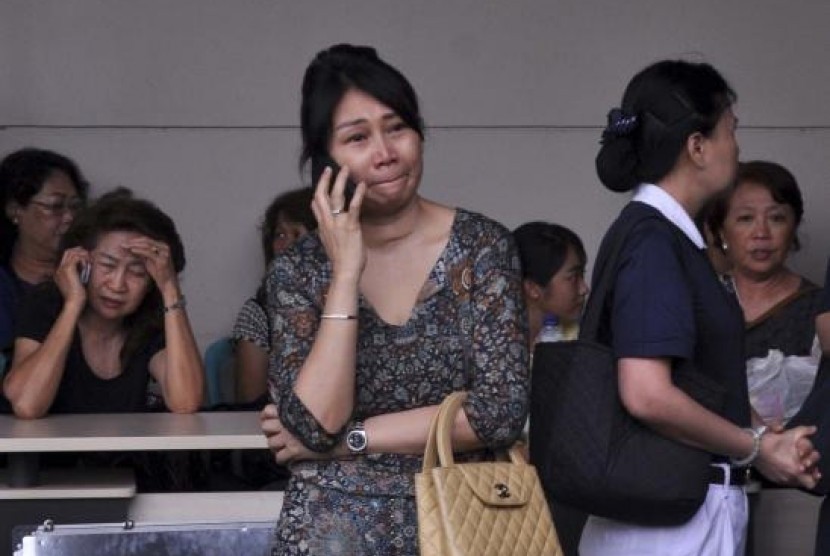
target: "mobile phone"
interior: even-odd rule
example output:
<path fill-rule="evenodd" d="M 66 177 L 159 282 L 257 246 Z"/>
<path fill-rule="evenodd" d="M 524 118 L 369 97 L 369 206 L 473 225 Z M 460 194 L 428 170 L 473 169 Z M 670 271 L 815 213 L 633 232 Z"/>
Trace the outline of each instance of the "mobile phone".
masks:
<path fill-rule="evenodd" d="M 332 171 L 331 182 L 333 184 L 341 169 L 339 165 L 328 155 L 324 155 L 312 158 L 312 188 L 316 187 L 326 167 L 330 167 Z M 350 178 L 348 178 L 345 185 L 344 192 L 345 203 L 343 208 L 347 211 L 356 190 L 357 184 Z"/>
<path fill-rule="evenodd" d="M 82 264 L 79 275 L 80 281 L 82 285 L 88 285 L 91 273 L 91 263 L 87 261 Z"/>

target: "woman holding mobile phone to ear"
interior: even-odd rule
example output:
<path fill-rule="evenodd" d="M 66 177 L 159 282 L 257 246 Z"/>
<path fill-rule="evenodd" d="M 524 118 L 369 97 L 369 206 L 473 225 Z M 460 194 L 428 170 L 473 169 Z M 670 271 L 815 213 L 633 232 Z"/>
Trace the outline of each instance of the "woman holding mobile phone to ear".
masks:
<path fill-rule="evenodd" d="M 431 202 L 418 194 L 423 168 L 423 128 L 415 92 L 404 76 L 369 48 L 339 44 L 319 53 L 306 71 L 302 89 L 303 162 L 330 156 L 343 170 L 322 172 L 312 206 L 319 227 L 274 261 L 267 279 L 268 310 L 273 329 L 270 371 L 271 404 L 262 412 L 262 427 L 278 462 L 290 464 L 291 475 L 276 531 L 273 555 L 414 555 L 418 553 L 413 477 L 420 468 L 430 422 L 445 395 L 463 389 L 470 394 L 455 423 L 453 443 L 461 460 L 486 458 L 486 449 L 509 445 L 520 433 L 526 416 L 528 392 L 526 325 L 517 252 L 508 229 L 481 215 Z M 346 205 L 346 182 L 349 177 L 358 184 L 351 204 Z"/>
<path fill-rule="evenodd" d="M 80 214 L 64 237 L 62 255 L 53 281 L 38 287 L 24 300 L 19 314 L 13 363 L 2 387 L 17 417 L 32 419 L 51 413 L 139 412 L 147 409 L 147 385 L 151 376 L 159 383 L 166 407 L 173 412 L 195 412 L 201 403 L 203 376 L 201 359 L 194 340 L 177 276 L 184 266 L 184 250 L 172 220 L 151 203 L 133 198 L 129 193 L 122 190 L 101 198 L 96 204 Z M 82 283 L 82 274 L 88 276 L 88 283 Z"/>

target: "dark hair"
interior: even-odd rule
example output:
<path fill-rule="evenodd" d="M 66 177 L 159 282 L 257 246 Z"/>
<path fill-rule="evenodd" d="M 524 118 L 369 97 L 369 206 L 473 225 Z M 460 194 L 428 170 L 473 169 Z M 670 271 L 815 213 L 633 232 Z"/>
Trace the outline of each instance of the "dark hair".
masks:
<path fill-rule="evenodd" d="M 313 196 L 313 189 L 305 187 L 286 192 L 275 198 L 267 208 L 260 226 L 262 250 L 266 266 L 273 260 L 273 242 L 275 238 L 275 227 L 280 216 L 290 222 L 303 225 L 309 231 L 317 228 L 317 222 L 311 209 L 311 204 Z"/>
<path fill-rule="evenodd" d="M 722 234 L 731 200 L 740 185 L 749 182 L 759 185 L 766 189 L 776 203 L 787 205 L 792 208 L 795 218 L 795 228 L 796 232 L 802 221 L 804 210 L 802 194 L 795 178 L 791 172 L 781 165 L 771 161 L 751 161 L 739 163 L 735 180 L 731 186 L 715 199 L 707 216 L 707 223 L 716 241 L 718 248 L 723 249 L 723 241 Z M 801 246 L 796 233 L 793 240 L 793 250 L 798 251 Z"/>
<path fill-rule="evenodd" d="M 621 107 L 610 112 L 608 126 L 603 134 L 602 146 L 596 158 L 596 166 L 599 178 L 606 187 L 614 191 L 629 191 L 642 182 L 656 183 L 667 175 L 675 165 L 690 135 L 697 133 L 709 136 L 726 110 L 736 101 L 736 95 L 722 76 L 710 64 L 666 60 L 655 63 L 636 74 L 625 90 Z"/>
<path fill-rule="evenodd" d="M 56 172 L 63 172 L 71 181 L 79 197 L 86 200 L 88 185 L 74 161 L 53 151 L 29 147 L 12 152 L 5 157 L 0 164 L 0 226 L 0 264 L 7 263 L 18 236 L 17 227 L 8 218 L 5 208 L 12 201 L 23 207 L 27 206 L 33 197 L 39 193 L 47 180 Z"/>
<path fill-rule="evenodd" d="M 523 279 L 530 279 L 537 284 L 543 287 L 547 285 L 550 280 L 564 265 L 569 249 L 573 249 L 583 264 L 587 261 L 586 253 L 582 242 L 576 233 L 566 227 L 556 224 L 537 221 L 523 224 L 512 232 L 517 245 L 522 268 Z"/>
<path fill-rule="evenodd" d="M 334 112 L 348 89 L 357 89 L 371 96 L 394 111 L 406 124 L 424 138 L 423 122 L 420 114 L 417 95 L 406 77 L 395 68 L 379 58 L 373 47 L 338 44 L 318 53 L 305 71 L 302 88 L 301 122 L 303 145 L 300 160 L 301 167 L 310 159 L 316 156 L 328 154 L 332 131 Z"/>
<path fill-rule="evenodd" d="M 178 273 L 184 269 L 186 263 L 183 244 L 172 220 L 154 204 L 146 200 L 134 198 L 131 191 L 125 188 L 118 188 L 101 197 L 93 204 L 80 212 L 62 238 L 61 251 L 78 246 L 91 250 L 95 248 L 102 235 L 112 232 L 134 232 L 165 243 L 169 246 L 174 269 Z M 163 302 L 161 294 L 155 284 L 151 282 L 150 289 L 136 311 L 125 319 L 124 325 L 127 330 L 127 337 L 120 356 L 123 365 L 130 357 L 163 331 Z"/>

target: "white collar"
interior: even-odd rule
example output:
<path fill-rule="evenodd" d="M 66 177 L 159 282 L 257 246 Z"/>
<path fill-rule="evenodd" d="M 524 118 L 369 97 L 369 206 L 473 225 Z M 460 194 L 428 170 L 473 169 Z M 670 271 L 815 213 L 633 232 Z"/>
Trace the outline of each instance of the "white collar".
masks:
<path fill-rule="evenodd" d="M 636 189 L 633 200 L 653 207 L 678 228 L 700 249 L 704 249 L 706 245 L 700 232 L 690 216 L 675 198 L 662 188 L 653 184 L 642 183 Z"/>

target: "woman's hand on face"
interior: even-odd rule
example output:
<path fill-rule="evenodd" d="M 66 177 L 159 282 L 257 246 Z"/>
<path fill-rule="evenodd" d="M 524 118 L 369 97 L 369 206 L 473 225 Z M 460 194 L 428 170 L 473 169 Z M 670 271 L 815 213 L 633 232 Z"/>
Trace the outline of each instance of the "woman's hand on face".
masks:
<path fill-rule="evenodd" d="M 277 463 L 284 465 L 297 461 L 317 459 L 326 459 L 326 455 L 308 449 L 292 434 L 285 429 L 279 418 L 277 409 L 274 404 L 269 404 L 260 412 L 260 421 L 261 429 L 267 440 L 268 446 L 274 455 Z"/>
<path fill-rule="evenodd" d="M 765 476 L 769 479 L 782 484 L 812 489 L 821 478 L 817 465 L 821 455 L 816 451 L 809 437 L 816 432 L 816 428 L 803 426 L 780 432 L 770 432 L 762 437 L 759 456 L 754 465 Z"/>
<path fill-rule="evenodd" d="M 91 264 L 90 256 L 88 251 L 80 247 L 75 247 L 66 250 L 63 255 L 54 276 L 55 282 L 61 293 L 64 299 L 64 304 L 72 304 L 79 308 L 84 306 L 87 298 L 86 287 L 81 281 L 81 274 L 85 265 Z"/>
<path fill-rule="evenodd" d="M 131 253 L 141 258 L 144 262 L 146 270 L 161 292 L 165 299 L 165 303 L 168 304 L 176 300 L 180 295 L 177 275 L 172 261 L 170 249 L 165 242 L 151 239 L 147 237 L 143 237 L 127 241 L 122 247 Z"/>
<path fill-rule="evenodd" d="M 366 190 L 366 184 L 362 182 L 358 185 L 349 206 L 345 208 L 345 197 L 344 192 L 349 173 L 348 167 L 343 166 L 331 187 L 332 169 L 328 168 L 324 171 L 316 187 L 316 191 L 312 203 L 312 210 L 318 223 L 319 235 L 332 265 L 334 275 L 347 277 L 358 280 L 366 264 L 367 257 L 360 224 L 360 213 Z"/>

